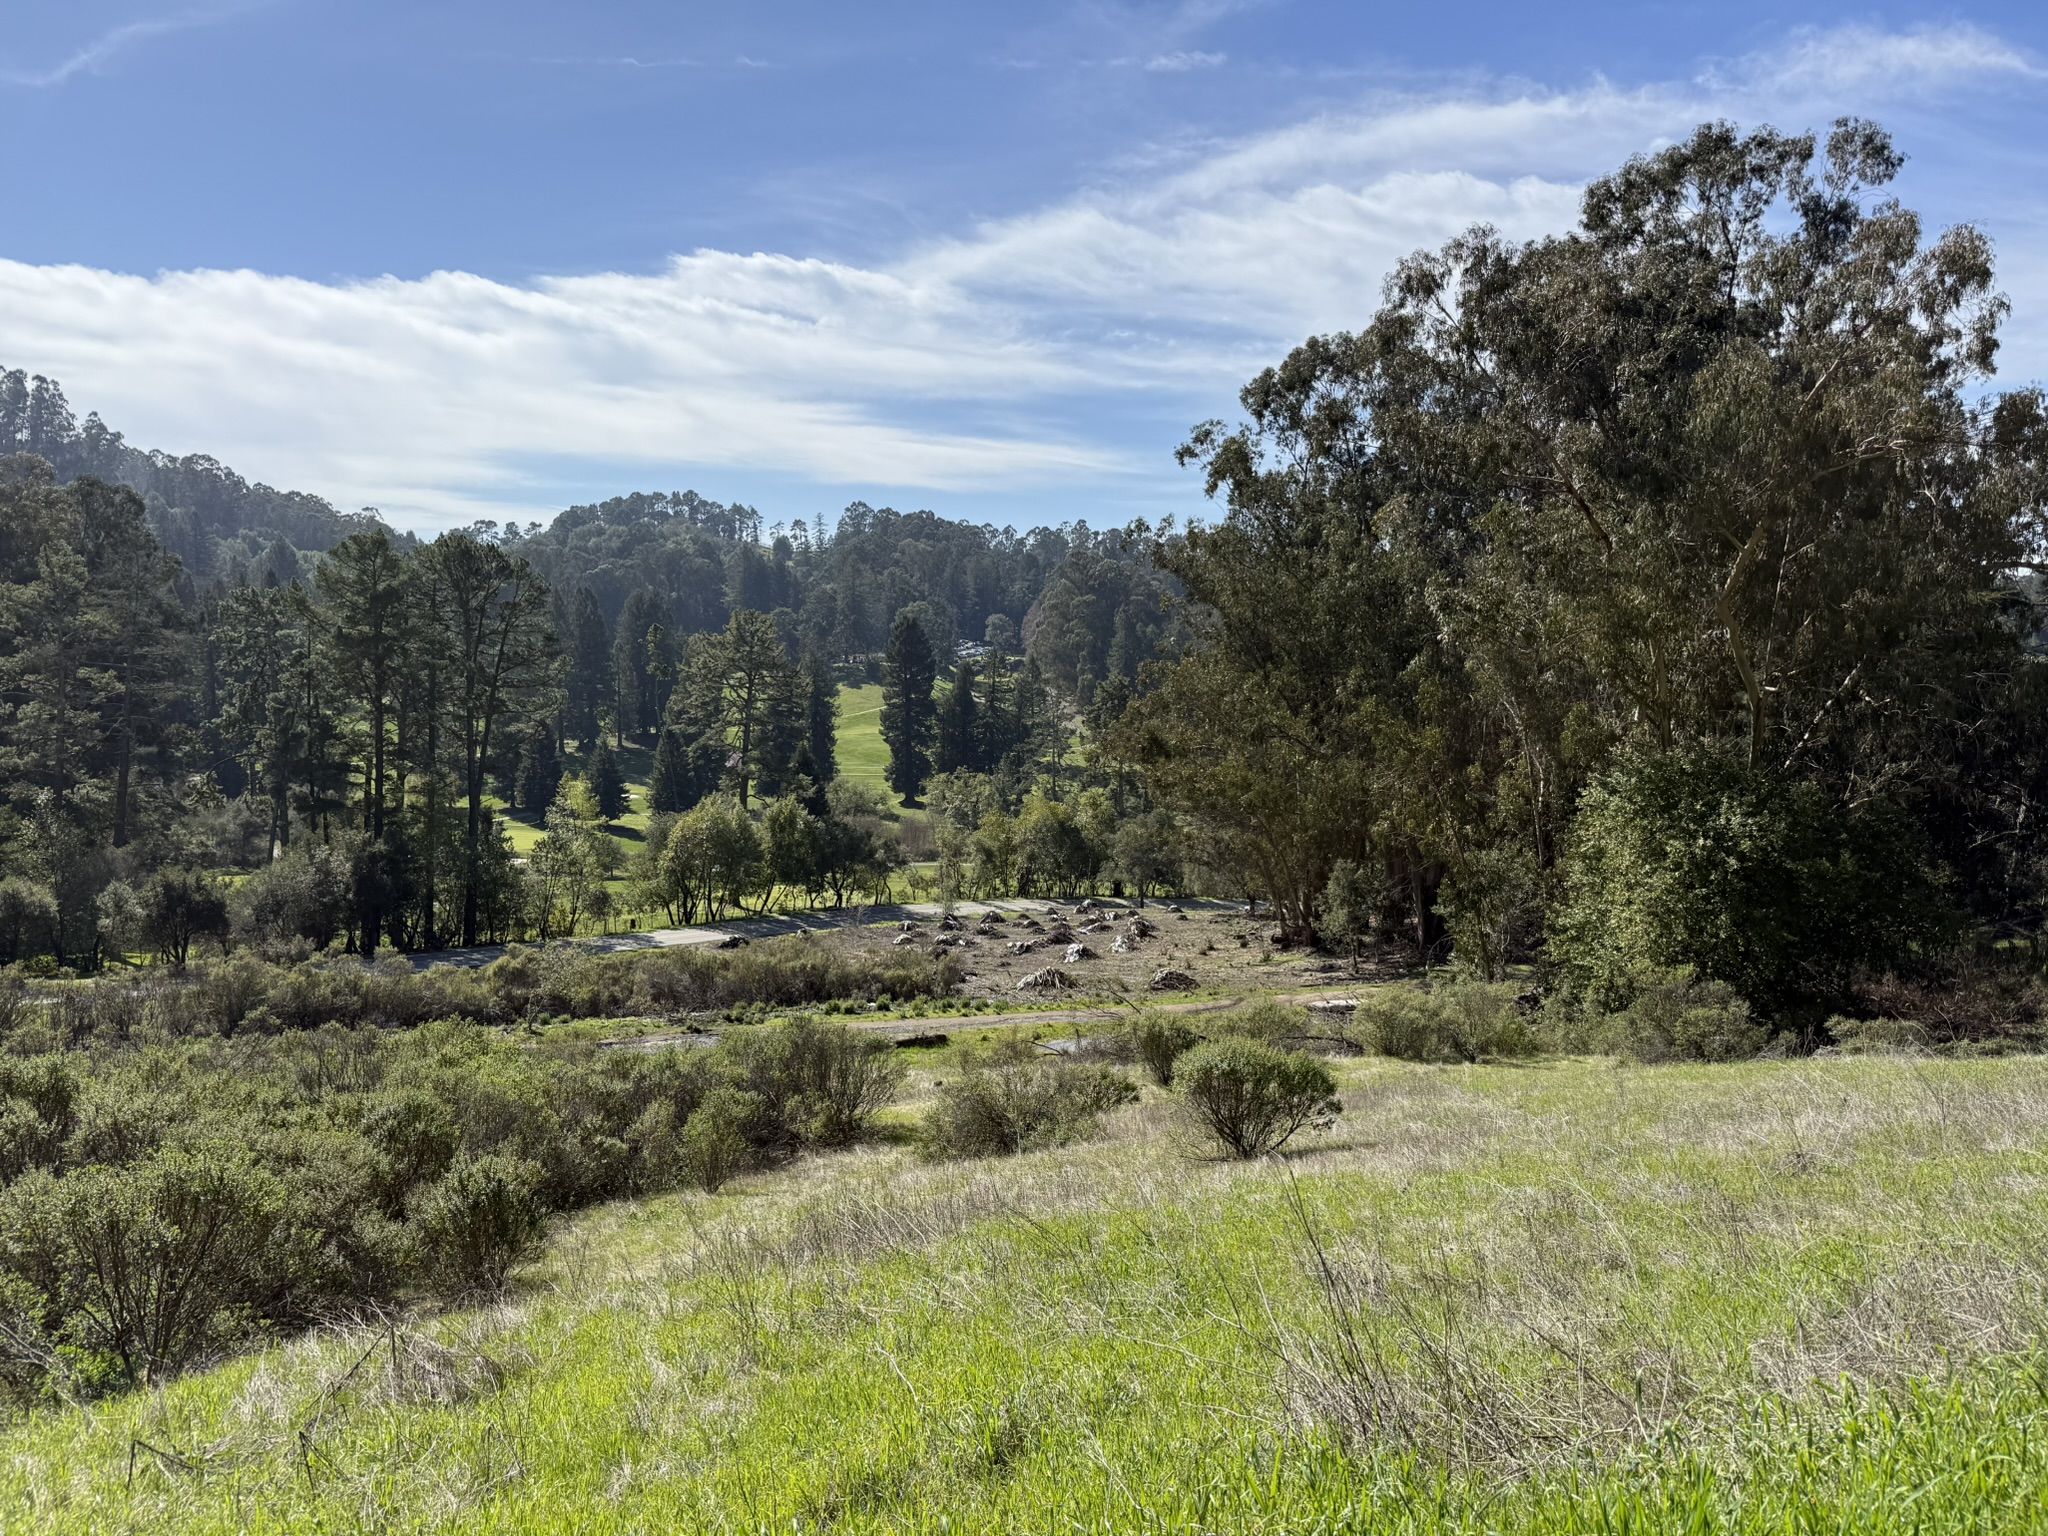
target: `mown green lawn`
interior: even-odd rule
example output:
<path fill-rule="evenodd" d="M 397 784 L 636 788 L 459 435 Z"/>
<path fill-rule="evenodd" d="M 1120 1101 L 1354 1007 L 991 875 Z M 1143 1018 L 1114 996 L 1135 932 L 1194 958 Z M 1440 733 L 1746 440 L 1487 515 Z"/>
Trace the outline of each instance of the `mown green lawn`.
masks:
<path fill-rule="evenodd" d="M 1990 1532 L 2048 1528 L 2048 1365 L 2039 1349 L 2048 1271 L 2048 1062 L 1858 1059 L 1645 1070 L 1596 1060 L 1449 1069 L 1367 1060 L 1341 1064 L 1345 1117 L 1283 1161 L 1229 1165 L 1199 1156 L 1156 1088 L 1088 1145 L 986 1163 L 928 1166 L 889 1141 L 747 1177 L 717 1197 L 683 1194 L 591 1212 L 561 1230 L 506 1303 L 446 1317 L 339 1329 L 87 1410 L 46 1408 L 0 1445 L 0 1526 L 11 1532 L 559 1531 Z M 897 1123 L 912 1123 L 948 1062 L 915 1072 Z"/>
<path fill-rule="evenodd" d="M 618 847 L 622 870 L 643 845 L 649 820 L 648 784 L 653 758 L 651 749 L 630 743 L 616 754 L 626 777 L 629 803 L 626 813 L 607 827 Z M 500 815 L 515 855 L 523 858 L 529 856 L 544 833 L 544 816 L 524 810 L 509 811 L 493 796 L 491 806 Z M 615 907 L 614 926 L 622 926 L 630 911 L 631 883 L 623 874 L 609 882 Z M 587 757 L 572 750 L 564 759 L 565 776 L 587 772 Z M 644 920 L 656 914 L 639 914 Z"/>
<path fill-rule="evenodd" d="M 883 691 L 880 685 L 842 685 L 839 696 L 839 713 L 836 743 L 839 775 L 869 786 L 878 791 L 892 808 L 901 809 L 903 803 L 887 782 L 888 749 L 881 736 L 880 721 Z"/>

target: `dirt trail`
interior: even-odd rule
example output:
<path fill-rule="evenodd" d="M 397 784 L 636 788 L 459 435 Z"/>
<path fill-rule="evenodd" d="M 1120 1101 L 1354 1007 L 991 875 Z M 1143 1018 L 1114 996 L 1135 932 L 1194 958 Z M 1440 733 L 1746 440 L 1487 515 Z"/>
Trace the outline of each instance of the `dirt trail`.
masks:
<path fill-rule="evenodd" d="M 1199 1015 L 1225 1011 L 1249 1000 L 1241 995 L 1176 1002 L 1111 1004 L 1008 1014 L 985 1013 L 871 1021 L 847 1020 L 851 1027 L 892 1036 L 947 1034 L 957 1030 L 1007 1028 L 1040 1028 L 1051 1025 L 1108 1024 L 1135 1013 L 1182 1015 Z M 598 1041 L 599 1048 L 652 1051 L 672 1045 L 709 1045 L 717 1040 L 717 1031 L 664 1031 L 655 1034 Z M 1341 999 L 1360 990 L 1357 979 L 1278 996 L 1279 1002 L 1299 1006 Z"/>

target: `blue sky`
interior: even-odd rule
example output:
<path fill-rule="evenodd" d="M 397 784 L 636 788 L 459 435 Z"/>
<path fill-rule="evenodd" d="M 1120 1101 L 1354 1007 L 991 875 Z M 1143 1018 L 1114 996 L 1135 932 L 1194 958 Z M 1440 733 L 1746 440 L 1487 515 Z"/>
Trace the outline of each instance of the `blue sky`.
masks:
<path fill-rule="evenodd" d="M 1523 236 L 1569 225 L 1583 181 L 1713 115 L 1803 129 L 1853 111 L 1890 124 L 1911 158 L 1901 192 L 1937 225 L 1968 219 L 1991 232 L 2015 311 L 2002 370 L 2008 383 L 2048 376 L 2048 23 L 2041 7 L 1438 4 L 734 5 L 316 0 L 0 0 L 0 133 L 13 150 L 0 221 L 0 363 L 50 373 L 140 444 L 214 453 L 253 475 L 428 528 L 477 517 L 528 516 L 635 487 L 753 500 L 771 520 L 829 512 L 854 497 L 1014 523 L 1199 512 L 1198 488 L 1170 451 L 1193 420 L 1230 411 L 1242 380 L 1308 332 L 1363 322 L 1390 262 L 1482 218 Z"/>

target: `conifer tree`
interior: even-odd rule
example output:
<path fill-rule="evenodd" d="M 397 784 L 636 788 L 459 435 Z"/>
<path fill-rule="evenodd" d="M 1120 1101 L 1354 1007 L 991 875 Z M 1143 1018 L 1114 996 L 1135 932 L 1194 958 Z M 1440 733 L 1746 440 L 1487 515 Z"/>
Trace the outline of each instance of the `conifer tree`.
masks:
<path fill-rule="evenodd" d="M 937 718 L 934 769 L 941 774 L 961 769 L 981 768 L 979 714 L 975 693 L 977 678 L 973 663 L 963 660 L 956 668 L 945 703 L 941 707 Z"/>
<path fill-rule="evenodd" d="M 612 710 L 613 676 L 610 639 L 595 596 L 587 587 L 578 589 L 570 612 L 568 698 L 567 732 L 587 748 L 593 745 Z"/>
<path fill-rule="evenodd" d="M 616 820 L 625 813 L 629 802 L 624 776 L 617 757 L 608 742 L 600 737 L 592 756 L 588 772 L 590 787 L 602 819 L 608 822 Z"/>
<path fill-rule="evenodd" d="M 688 809 L 691 801 L 688 791 L 688 765 L 686 751 L 675 727 L 664 727 L 658 739 L 650 775 L 649 810 L 656 814 L 676 814 Z"/>
<path fill-rule="evenodd" d="M 937 664 L 924 629 L 913 612 L 900 612 L 892 628 L 885 656 L 881 732 L 889 750 L 889 783 L 906 802 L 915 802 L 931 771 L 929 749 L 934 723 L 933 689 Z"/>
<path fill-rule="evenodd" d="M 543 814 L 554 803 L 562 777 L 562 767 L 552 731 L 546 724 L 536 724 L 531 728 L 521 750 L 517 784 L 518 801 L 533 815 Z"/>
<path fill-rule="evenodd" d="M 809 771 L 821 788 L 837 775 L 836 744 L 838 683 L 828 659 L 814 647 L 804 651 L 801 666 L 807 689 L 807 746 L 811 767 Z"/>

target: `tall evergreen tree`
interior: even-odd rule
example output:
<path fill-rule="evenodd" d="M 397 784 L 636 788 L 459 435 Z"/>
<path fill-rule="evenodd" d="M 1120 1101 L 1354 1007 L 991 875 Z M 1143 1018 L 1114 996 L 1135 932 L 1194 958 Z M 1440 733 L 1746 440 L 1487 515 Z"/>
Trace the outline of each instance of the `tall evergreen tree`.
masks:
<path fill-rule="evenodd" d="M 891 629 L 884 661 L 883 700 L 880 731 L 889 750 L 889 783 L 906 802 L 916 802 L 932 769 L 929 754 L 935 711 L 932 695 L 937 664 L 924 628 L 913 612 L 900 612 Z"/>
<path fill-rule="evenodd" d="M 542 816 L 553 803 L 563 775 L 563 769 L 552 729 L 544 722 L 536 722 L 526 733 L 519 755 L 517 790 L 518 801 L 529 815 Z"/>
<path fill-rule="evenodd" d="M 640 587 L 627 598 L 619 620 L 613 646 L 613 672 L 617 706 L 616 728 L 622 740 L 627 733 L 646 736 L 660 727 L 665 677 L 672 670 L 673 658 L 667 654 L 667 606 L 656 592 Z"/>
<path fill-rule="evenodd" d="M 426 600 L 437 632 L 430 643 L 439 647 L 449 670 L 444 701 L 463 791 L 468 803 L 463 845 L 462 944 L 475 945 L 478 933 L 487 816 L 484 807 L 485 775 L 494 736 L 514 709 L 536 705 L 556 684 L 558 643 L 549 623 L 547 589 L 530 567 L 501 548 L 459 531 L 442 535 L 422 555 Z"/>
<path fill-rule="evenodd" d="M 322 563 L 315 580 L 328 612 L 327 643 L 342 691 L 358 717 L 363 790 L 363 829 L 374 844 L 383 845 L 387 836 L 387 766 L 399 678 L 411 650 L 409 589 L 403 556 L 382 529 L 350 536 L 334 549 Z M 365 956 L 374 955 L 385 917 L 377 898 L 389 882 L 375 879 L 363 881 L 359 893 L 359 931 Z M 386 849 L 371 860 L 381 870 L 389 857 Z"/>
<path fill-rule="evenodd" d="M 592 756 L 588 772 L 590 786 L 601 817 L 607 822 L 616 820 L 625 813 L 628 805 L 625 778 L 617 757 L 610 745 L 601 736 Z"/>
<path fill-rule="evenodd" d="M 812 767 L 808 770 L 821 788 L 837 775 L 836 738 L 838 715 L 838 682 L 828 658 L 814 646 L 804 652 L 802 666 L 807 692 L 807 749 Z"/>
<path fill-rule="evenodd" d="M 974 770 L 984 767 L 980 755 L 981 733 L 975 689 L 978 679 L 972 662 L 963 660 L 956 667 L 946 699 L 937 716 L 933 765 L 936 772 L 942 774 L 962 769 Z"/>
<path fill-rule="evenodd" d="M 803 708 L 798 676 L 768 614 L 744 610 L 733 615 L 725 632 L 700 647 L 704 681 L 715 689 L 715 721 L 725 748 L 726 777 L 744 810 L 756 786 L 768 794 L 778 789 L 801 737 Z"/>
<path fill-rule="evenodd" d="M 579 588 L 571 607 L 569 645 L 570 664 L 567 681 L 567 732 L 588 750 L 597 740 L 606 718 L 612 713 L 613 672 L 610 637 L 595 596 L 587 587 Z"/>
<path fill-rule="evenodd" d="M 650 775 L 649 810 L 656 814 L 676 814 L 690 808 L 695 799 L 689 793 L 689 769 L 686 749 L 679 731 L 673 727 L 664 727 L 658 739 Z"/>

